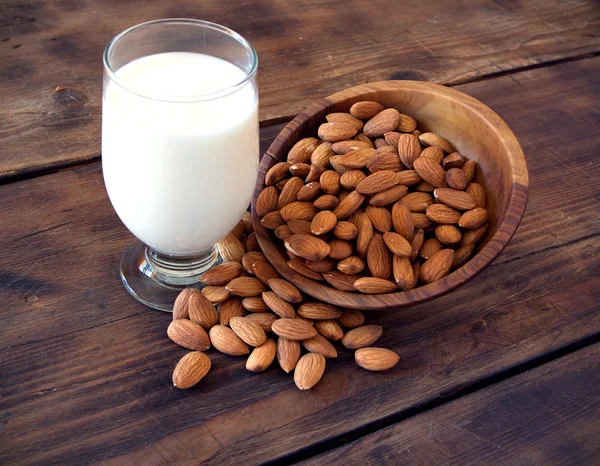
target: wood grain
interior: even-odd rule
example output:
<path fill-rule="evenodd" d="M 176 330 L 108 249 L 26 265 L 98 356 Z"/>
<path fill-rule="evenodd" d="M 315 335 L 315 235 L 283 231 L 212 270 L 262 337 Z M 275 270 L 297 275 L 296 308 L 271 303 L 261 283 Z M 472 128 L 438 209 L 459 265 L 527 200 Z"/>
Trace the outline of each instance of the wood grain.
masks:
<path fill-rule="evenodd" d="M 302 291 L 319 300 L 342 307 L 364 310 L 394 310 L 438 297 L 462 285 L 477 275 L 497 257 L 513 236 L 522 218 L 527 201 L 529 181 L 524 154 L 512 131 L 491 109 L 469 95 L 444 86 L 413 81 L 383 81 L 350 88 L 323 99 L 302 112 L 279 134 L 262 159 L 252 204 L 253 219 L 258 240 L 262 249 L 269 261 L 279 273 Z M 338 290 L 328 284 L 307 277 L 293 270 L 287 265 L 288 257 L 281 240 L 261 224 L 255 209 L 255 202 L 264 186 L 266 173 L 278 161 L 288 161 L 288 151 L 302 138 L 316 136 L 317 128 L 326 121 L 325 114 L 336 112 L 348 112 L 351 106 L 360 101 L 375 101 L 387 108 L 393 108 L 416 119 L 422 132 L 431 131 L 452 144 L 454 149 L 478 165 L 476 180 L 488 192 L 487 209 L 489 216 L 489 227 L 485 236 L 477 246 L 476 254 L 465 265 L 439 280 L 407 291 L 373 295 Z"/>
<path fill-rule="evenodd" d="M 302 463 L 307 466 L 334 463 L 342 459 L 343 464 L 372 464 L 383 465 L 410 464 L 474 464 L 483 465 L 594 464 L 600 456 L 600 425 L 595 414 L 600 411 L 600 344 L 596 344 L 525 373 L 392 426 Z"/>
<path fill-rule="evenodd" d="M 414 306 L 409 315 L 397 313 L 369 314 L 368 323 L 376 321 L 385 329 L 378 345 L 396 350 L 403 358 L 394 370 L 376 375 L 355 366 L 352 353 L 340 350 L 341 358 L 329 361 L 324 379 L 309 393 L 298 392 L 290 376 L 275 367 L 258 376 L 244 370 L 244 358 L 232 358 L 210 351 L 213 368 L 200 386 L 186 392 L 173 388 L 169 374 L 178 359 L 186 352 L 165 338 L 169 315 L 149 312 L 85 330 L 1 351 L 2 397 L 0 415 L 5 420 L 0 445 L 0 463 L 94 462 L 140 449 L 149 463 L 159 462 L 164 448 L 169 456 L 184 455 L 192 462 L 208 461 L 215 464 L 256 464 L 286 455 L 382 418 L 440 398 L 463 387 L 581 339 L 600 333 L 600 278 L 597 258 L 600 251 L 597 237 L 491 267 L 469 285 L 433 302 Z M 113 464 L 131 463 L 136 455 L 117 458 Z"/>
<path fill-rule="evenodd" d="M 31 2 L 4 0 L 0 6 L 0 50 L 3 66 L 0 75 L 4 98 L 0 102 L 0 178 L 92 159 L 100 155 L 100 143 L 102 51 L 112 36 L 137 23 L 163 17 L 184 17 L 201 18 L 229 26 L 249 39 L 258 51 L 262 124 L 289 119 L 319 98 L 354 85 L 388 79 L 410 79 L 453 84 L 543 63 L 598 52 L 599 5 L 593 0 L 511 2 L 494 0 L 471 2 L 436 0 L 428 2 L 426 11 L 418 0 L 404 1 L 401 7 L 388 0 L 337 2 L 299 1 L 292 4 L 283 0 L 243 2 L 135 0 L 129 2 L 54 0 Z"/>

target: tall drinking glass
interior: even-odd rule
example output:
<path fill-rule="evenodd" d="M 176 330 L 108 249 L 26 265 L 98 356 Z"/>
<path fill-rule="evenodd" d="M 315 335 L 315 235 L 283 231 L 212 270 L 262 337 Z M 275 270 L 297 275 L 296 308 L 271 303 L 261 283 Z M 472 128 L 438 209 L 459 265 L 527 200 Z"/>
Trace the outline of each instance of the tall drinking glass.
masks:
<path fill-rule="evenodd" d="M 215 244 L 233 229 L 249 205 L 257 177 L 259 150 L 258 114 L 258 95 L 256 83 L 257 57 L 253 48 L 244 38 L 226 27 L 203 21 L 187 19 L 163 19 L 134 26 L 115 37 L 107 46 L 104 55 L 102 138 L 102 161 L 104 180 L 111 201 L 120 219 L 137 238 L 125 249 L 120 266 L 120 274 L 125 287 L 136 299 L 156 309 L 170 311 L 178 293 L 186 286 L 200 286 L 199 276 L 220 261 Z"/>

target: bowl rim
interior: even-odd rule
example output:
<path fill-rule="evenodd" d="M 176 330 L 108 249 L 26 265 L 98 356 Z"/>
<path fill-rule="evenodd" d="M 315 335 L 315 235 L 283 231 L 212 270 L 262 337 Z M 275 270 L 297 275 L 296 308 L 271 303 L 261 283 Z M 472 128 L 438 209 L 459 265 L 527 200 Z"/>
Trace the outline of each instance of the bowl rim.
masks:
<path fill-rule="evenodd" d="M 252 202 L 252 218 L 258 242 L 265 255 L 277 272 L 309 296 L 341 307 L 365 310 L 388 310 L 400 308 L 432 299 L 448 293 L 478 275 L 501 253 L 515 233 L 523 216 L 527 204 L 529 180 L 525 156 L 515 136 L 506 123 L 492 110 L 480 101 L 458 90 L 437 84 L 415 81 L 382 81 L 355 86 L 331 95 L 314 103 L 299 114 L 280 132 L 261 159 L 261 168 Z M 260 219 L 255 212 L 255 200 L 258 194 L 263 189 L 266 169 L 275 162 L 283 161 L 275 155 L 290 149 L 290 138 L 295 137 L 294 144 L 299 138 L 295 133 L 317 115 L 329 113 L 341 101 L 364 99 L 363 95 L 380 91 L 406 91 L 416 90 L 440 96 L 454 101 L 458 105 L 467 106 L 486 122 L 505 148 L 510 162 L 512 185 L 504 218 L 485 246 L 464 265 L 438 281 L 409 290 L 383 294 L 367 294 L 341 291 L 298 273 L 291 269 L 287 264 L 287 258 L 282 264 L 274 259 L 274 254 L 285 254 L 282 246 L 272 240 L 270 232 L 260 223 Z"/>

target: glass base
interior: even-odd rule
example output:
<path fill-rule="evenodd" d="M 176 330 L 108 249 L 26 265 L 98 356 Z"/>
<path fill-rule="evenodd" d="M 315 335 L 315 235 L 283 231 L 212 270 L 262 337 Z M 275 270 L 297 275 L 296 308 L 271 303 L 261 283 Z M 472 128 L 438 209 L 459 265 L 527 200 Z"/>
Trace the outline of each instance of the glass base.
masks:
<path fill-rule="evenodd" d="M 175 299 L 184 288 L 189 287 L 200 289 L 204 286 L 199 280 L 203 273 L 222 262 L 216 248 L 211 249 L 201 256 L 192 258 L 172 258 L 159 254 L 137 239 L 128 245 L 122 256 L 120 266 L 120 276 L 125 287 L 135 299 L 152 308 L 163 311 L 172 312 Z"/>

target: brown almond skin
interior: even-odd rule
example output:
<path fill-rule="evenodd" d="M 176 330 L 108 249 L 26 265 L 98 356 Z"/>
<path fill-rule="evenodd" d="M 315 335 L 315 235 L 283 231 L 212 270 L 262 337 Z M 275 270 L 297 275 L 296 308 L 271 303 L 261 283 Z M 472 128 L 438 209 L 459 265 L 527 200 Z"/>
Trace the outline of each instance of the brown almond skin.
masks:
<path fill-rule="evenodd" d="M 433 145 L 422 150 L 420 158 L 428 158 L 432 160 L 437 164 L 441 164 L 443 162 L 444 156 L 442 149 Z"/>
<path fill-rule="evenodd" d="M 390 212 L 386 208 L 380 207 L 370 206 L 366 206 L 365 212 L 371 221 L 374 228 L 382 233 L 389 232 L 392 228 L 392 218 Z"/>
<path fill-rule="evenodd" d="M 406 133 L 409 133 L 415 130 L 417 126 L 417 124 L 416 120 L 408 115 L 400 113 L 401 120 L 397 128 L 397 132 L 398 131 Z"/>
<path fill-rule="evenodd" d="M 363 134 L 369 137 L 375 137 L 382 136 L 386 133 L 394 130 L 398 127 L 401 118 L 399 113 L 396 109 L 388 108 L 379 112 L 366 123 L 363 128 Z"/>
<path fill-rule="evenodd" d="M 237 336 L 233 330 L 222 325 L 216 325 L 210 329 L 209 335 L 212 345 L 219 351 L 225 354 L 236 356 L 244 355 L 249 353 L 249 346 Z"/>
<path fill-rule="evenodd" d="M 365 319 L 363 314 L 361 311 L 352 309 L 344 309 L 341 316 L 335 320 L 342 326 L 350 329 L 358 327 L 363 325 Z"/>
<path fill-rule="evenodd" d="M 477 206 L 485 209 L 487 204 L 486 195 L 484 188 L 480 184 L 476 183 L 469 183 L 466 189 L 466 192 L 472 195 L 476 202 Z"/>
<path fill-rule="evenodd" d="M 267 214 L 261 219 L 261 223 L 264 227 L 269 229 L 274 230 L 280 226 L 285 223 L 279 211 L 274 211 Z"/>
<path fill-rule="evenodd" d="M 423 213 L 418 213 L 412 212 L 411 217 L 414 228 L 419 229 L 425 229 L 431 226 L 432 224 L 431 220 Z"/>
<path fill-rule="evenodd" d="M 446 186 L 446 173 L 439 163 L 430 158 L 424 157 L 421 156 L 414 161 L 413 166 L 418 175 L 425 181 L 433 186 L 441 188 Z"/>
<path fill-rule="evenodd" d="M 462 169 L 464 172 L 467 182 L 467 183 L 471 183 L 473 181 L 475 174 L 476 166 L 475 162 L 471 160 L 468 160 L 463 164 Z"/>
<path fill-rule="evenodd" d="M 348 140 L 344 141 L 340 141 L 332 144 L 331 148 L 334 153 L 339 155 L 343 155 L 349 152 L 356 150 L 373 148 L 373 145 L 361 140 Z"/>
<path fill-rule="evenodd" d="M 296 366 L 294 373 L 294 380 L 297 387 L 301 390 L 305 390 L 313 388 L 321 379 L 325 370 L 326 364 L 325 358 L 323 355 L 315 353 L 308 353 L 301 357 Z"/>
<path fill-rule="evenodd" d="M 293 306 L 288 302 L 278 296 L 275 292 L 271 291 L 266 291 L 268 292 L 263 292 L 262 296 L 263 300 L 270 310 L 276 314 L 280 317 L 284 317 L 291 318 L 295 317 L 296 313 Z"/>
<path fill-rule="evenodd" d="M 352 105 L 349 111 L 351 115 L 358 119 L 365 120 L 371 119 L 377 114 L 385 109 L 380 103 L 373 101 L 359 101 Z"/>
<path fill-rule="evenodd" d="M 422 180 L 415 170 L 410 169 L 408 170 L 404 170 L 396 174 L 397 178 L 398 184 L 403 185 L 410 186 L 414 186 L 420 184 Z"/>
<path fill-rule="evenodd" d="M 390 369 L 396 365 L 400 358 L 396 353 L 391 350 L 384 348 L 377 348 L 368 347 L 359 349 L 355 353 L 355 360 L 358 365 L 366 370 L 375 371 L 384 371 Z"/>
<path fill-rule="evenodd" d="M 279 196 L 276 207 L 277 211 L 281 211 L 284 207 L 296 201 L 298 193 L 304 185 L 303 180 L 299 177 L 295 176 L 295 177 L 290 178 L 282 190 Z"/>
<path fill-rule="evenodd" d="M 313 353 L 321 354 L 326 358 L 336 358 L 338 355 L 336 350 L 334 346 L 326 339 L 322 335 L 318 334 L 313 337 L 309 339 L 301 341 L 301 344 L 308 352 Z"/>
<path fill-rule="evenodd" d="M 307 201 L 313 202 L 321 193 L 321 185 L 317 180 L 312 182 L 308 183 L 299 190 L 297 196 L 297 200 L 302 202 Z"/>
<path fill-rule="evenodd" d="M 268 281 L 268 285 L 271 289 L 274 292 L 281 298 L 291 303 L 300 303 L 303 299 L 301 294 L 297 287 L 285 280 L 278 278 L 276 279 L 272 279 Z"/>
<path fill-rule="evenodd" d="M 393 269 L 394 279 L 399 287 L 406 291 L 413 288 L 416 283 L 416 277 L 414 275 L 413 267 L 408 258 L 399 256 L 394 256 L 393 261 Z"/>
<path fill-rule="evenodd" d="M 333 208 L 339 204 L 339 200 L 336 196 L 327 194 L 321 196 L 314 201 L 313 204 L 317 209 L 322 210 L 329 210 Z"/>
<path fill-rule="evenodd" d="M 362 121 L 353 116 L 349 113 L 337 112 L 329 113 L 326 117 L 327 122 L 340 122 L 351 125 L 356 127 L 357 131 L 361 131 L 364 125 Z"/>
<path fill-rule="evenodd" d="M 289 152 L 288 155 L 287 161 L 292 164 L 303 163 L 309 162 L 311 157 L 312 153 L 320 143 L 320 141 L 313 137 L 309 137 L 300 140 L 296 143 Z"/>
<path fill-rule="evenodd" d="M 242 267 L 240 263 L 236 262 L 228 262 L 217 266 L 207 271 L 201 276 L 200 281 L 207 285 L 224 285 L 233 279 L 239 276 L 242 272 Z"/>
<path fill-rule="evenodd" d="M 449 187 L 455 189 L 460 190 L 464 190 L 467 186 L 467 179 L 463 170 L 459 168 L 452 168 L 446 172 L 446 181 Z"/>
<path fill-rule="evenodd" d="M 340 184 L 345 188 L 351 190 L 355 189 L 361 182 L 367 178 L 367 175 L 361 170 L 355 169 L 357 170 L 350 170 L 341 175 L 340 180 Z"/>
<path fill-rule="evenodd" d="M 385 170 L 381 171 L 378 171 L 368 176 L 363 181 L 359 183 L 355 190 L 362 194 L 375 194 L 395 186 L 398 182 L 395 172 L 391 170 Z"/>
<path fill-rule="evenodd" d="M 474 197 L 466 192 L 457 190 L 450 188 L 437 188 L 434 192 L 434 197 L 440 202 L 458 210 L 469 210 L 473 209 L 477 206 Z"/>
<path fill-rule="evenodd" d="M 320 334 L 324 337 L 329 340 L 336 341 L 342 339 L 344 333 L 337 321 L 333 320 L 319 320 L 314 322 L 314 326 L 318 332 Z"/>
<path fill-rule="evenodd" d="M 365 258 L 367 257 L 369 246 L 373 238 L 374 233 L 371 220 L 367 215 L 361 216 L 360 222 L 358 228 L 358 233 L 356 245 L 357 252 L 360 257 Z"/>
<path fill-rule="evenodd" d="M 232 293 L 223 286 L 205 286 L 202 290 L 202 295 L 206 297 L 208 300 L 214 304 L 217 303 L 221 303 L 229 298 Z"/>
<path fill-rule="evenodd" d="M 364 277 L 355 281 L 353 285 L 355 289 L 364 293 L 369 294 L 376 294 L 389 293 L 393 292 L 398 291 L 397 285 L 391 281 L 380 278 L 374 277 Z"/>
<path fill-rule="evenodd" d="M 473 254 L 475 248 L 475 244 L 468 244 L 462 245 L 457 249 L 455 251 L 452 266 L 453 270 L 454 269 L 461 267 L 470 259 Z"/>
<path fill-rule="evenodd" d="M 310 164 L 310 170 L 308 174 L 305 179 L 305 182 L 308 183 L 319 180 L 321 175 L 326 171 L 326 168 L 316 164 L 312 164 L 311 166 Z"/>
<path fill-rule="evenodd" d="M 336 154 L 332 151 L 332 144 L 328 142 L 323 142 L 314 150 L 311 156 L 311 163 L 319 165 L 325 167 L 329 166 L 329 159 Z"/>
<path fill-rule="evenodd" d="M 277 209 L 277 203 L 279 194 L 275 186 L 269 186 L 262 190 L 257 199 L 255 203 L 255 210 L 257 215 L 261 217 Z"/>
<path fill-rule="evenodd" d="M 243 297 L 251 297 L 260 295 L 265 289 L 264 285 L 256 278 L 252 277 L 238 277 L 233 280 L 227 284 L 225 288 L 235 295 Z"/>
<path fill-rule="evenodd" d="M 197 289 L 189 287 L 181 291 L 177 297 L 174 304 L 173 311 L 173 320 L 184 319 L 189 319 L 188 300 L 191 295 L 197 293 L 201 292 Z"/>
<path fill-rule="evenodd" d="M 167 330 L 167 334 L 170 339 L 178 345 L 191 350 L 206 351 L 210 346 L 210 341 L 206 332 L 199 324 L 185 319 L 179 319 L 171 321 Z"/>
<path fill-rule="evenodd" d="M 365 198 L 365 196 L 355 191 L 353 191 L 345 197 L 335 208 L 333 212 L 336 216 L 338 220 L 342 220 L 348 217 L 356 211 L 362 204 Z"/>
<path fill-rule="evenodd" d="M 249 312 L 265 312 L 269 309 L 263 299 L 259 295 L 254 297 L 247 297 L 242 300 L 242 306 Z"/>
<path fill-rule="evenodd" d="M 377 233 L 373 237 L 368 247 L 367 254 L 367 265 L 372 276 L 388 280 L 391 279 L 392 273 L 392 260 L 390 252 L 385 243 L 381 234 Z"/>
<path fill-rule="evenodd" d="M 296 201 L 287 205 L 280 209 L 280 213 L 282 217 L 286 222 L 292 220 L 303 220 L 310 221 L 316 215 L 317 211 L 312 202 L 304 201 L 306 202 Z"/>
<path fill-rule="evenodd" d="M 323 279 L 329 283 L 333 287 L 341 291 L 356 291 L 353 285 L 356 280 L 361 277 L 358 275 L 350 275 L 337 271 L 330 271 L 332 272 L 323 273 L 322 275 Z"/>
<path fill-rule="evenodd" d="M 295 259 L 287 262 L 287 264 L 292 270 L 313 280 L 323 281 L 322 275 L 311 270 L 306 266 L 306 261 L 303 259 Z"/>
<path fill-rule="evenodd" d="M 205 297 L 199 293 L 193 293 L 188 299 L 188 307 L 190 320 L 198 324 L 206 330 L 208 330 L 218 322 L 218 314 L 213 304 Z"/>
<path fill-rule="evenodd" d="M 420 156 L 421 150 L 421 146 L 419 142 L 419 139 L 411 134 L 401 134 L 398 145 L 398 151 L 400 159 L 404 166 L 408 167 L 409 169 L 413 169 L 414 161 Z M 399 180 L 399 184 L 406 184 L 401 182 Z"/>
<path fill-rule="evenodd" d="M 400 234 L 393 232 L 387 232 L 383 234 L 383 240 L 388 248 L 393 254 L 404 257 L 410 257 L 412 253 L 412 247 L 410 242 Z"/>
<path fill-rule="evenodd" d="M 467 230 L 463 232 L 463 236 L 460 244 L 468 244 L 477 243 L 484 235 L 487 229 L 489 224 L 485 224 L 478 228 Z"/>
<path fill-rule="evenodd" d="M 374 325 L 365 325 L 348 331 L 341 340 L 342 345 L 348 349 L 357 349 L 370 346 L 381 337 L 383 330 L 382 326 Z"/>
<path fill-rule="evenodd" d="M 323 172 L 320 176 L 320 186 L 324 193 L 328 194 L 333 195 L 337 194 L 340 190 L 340 174 L 333 170 L 328 170 Z"/>
<path fill-rule="evenodd" d="M 357 256 L 351 256 L 345 259 L 344 259 L 337 264 L 337 269 L 343 273 L 348 275 L 352 275 L 357 274 L 363 271 L 366 265 L 363 259 Z"/>
<path fill-rule="evenodd" d="M 425 240 L 419 252 L 419 254 L 422 258 L 427 260 L 436 253 L 443 249 L 442 243 L 436 238 L 429 238 Z"/>
<path fill-rule="evenodd" d="M 244 316 L 245 310 L 242 304 L 242 299 L 237 297 L 231 297 L 219 305 L 218 315 L 219 319 L 219 324 L 224 325 L 229 325 L 229 322 L 232 317 L 239 316 L 239 317 Z"/>
<path fill-rule="evenodd" d="M 355 127 L 349 124 L 340 122 L 333 122 L 331 123 L 324 123 L 319 126 L 318 131 L 318 136 L 323 140 L 332 143 L 349 139 L 353 137 L 358 131 Z"/>
<path fill-rule="evenodd" d="M 419 275 L 422 281 L 427 284 L 438 280 L 444 277 L 451 269 L 454 256 L 454 251 L 450 249 L 443 249 L 436 253 L 424 262 L 420 269 L 420 273 Z"/>
<path fill-rule="evenodd" d="M 461 168 L 464 163 L 464 158 L 457 152 L 453 152 L 445 157 L 443 160 L 442 165 L 445 170 L 448 170 L 452 168 Z"/>
<path fill-rule="evenodd" d="M 298 307 L 297 311 L 299 315 L 305 318 L 309 319 L 318 320 L 322 320 L 335 319 L 341 316 L 341 310 L 334 306 L 326 303 L 316 302 L 305 302 Z"/>
<path fill-rule="evenodd" d="M 333 230 L 333 235 L 340 239 L 345 240 L 350 240 L 355 238 L 358 234 L 358 230 L 355 225 L 350 222 L 344 221 L 338 221 Z"/>
<path fill-rule="evenodd" d="M 395 203 L 403 197 L 408 193 L 408 187 L 404 185 L 397 185 L 393 187 L 376 194 L 369 200 L 369 204 L 373 206 L 381 207 L 389 205 Z"/>
<path fill-rule="evenodd" d="M 337 217 L 332 212 L 327 210 L 323 210 L 316 214 L 314 218 L 312 219 L 310 227 L 310 231 L 315 235 L 322 235 L 327 233 L 333 230 L 337 223 Z"/>
<path fill-rule="evenodd" d="M 271 265 L 265 262 L 255 262 L 252 266 L 253 273 L 264 285 L 268 285 L 268 280 L 272 279 L 279 278 L 279 275 Z"/>
<path fill-rule="evenodd" d="M 306 265 L 312 270 L 319 273 L 328 272 L 335 269 L 338 262 L 330 257 L 325 258 L 318 261 L 313 261 L 307 260 Z"/>
<path fill-rule="evenodd" d="M 255 322 L 266 332 L 272 332 L 272 323 L 279 317 L 270 312 L 264 312 L 258 313 L 249 314 L 244 317 Z"/>
<path fill-rule="evenodd" d="M 430 194 L 422 192 L 412 192 L 400 199 L 399 203 L 408 207 L 411 212 L 425 212 L 427 208 L 433 203 L 433 198 Z"/>
<path fill-rule="evenodd" d="M 273 322 L 272 327 L 272 331 L 279 336 L 291 340 L 303 340 L 311 338 L 317 334 L 317 329 L 305 321 L 298 319 L 286 318 L 282 318 Z"/>
<path fill-rule="evenodd" d="M 232 317 L 230 320 L 230 326 L 231 328 L 239 338 L 247 344 L 254 347 L 262 345 L 266 340 L 266 334 L 260 325 L 255 322 L 244 317 Z"/>
<path fill-rule="evenodd" d="M 436 227 L 435 232 L 436 237 L 442 244 L 447 245 L 453 245 L 459 243 L 461 239 L 462 235 L 460 230 L 456 226 L 452 225 L 440 225 Z"/>
<path fill-rule="evenodd" d="M 203 378 L 204 378 L 211 368 L 211 362 L 209 358 L 205 353 L 199 351 L 195 351 L 186 354 L 179 361 L 174 370 L 172 379 L 175 387 L 181 389 L 186 389 L 195 385 Z"/>
<path fill-rule="evenodd" d="M 426 209 L 426 215 L 434 222 L 440 224 L 457 224 L 461 216 L 460 212 L 444 204 L 431 204 Z"/>
<path fill-rule="evenodd" d="M 246 249 L 239 239 L 233 235 L 229 234 L 224 238 L 218 242 L 217 242 L 216 246 L 221 256 L 225 262 L 241 262 L 242 258 L 246 251 Z"/>
<path fill-rule="evenodd" d="M 487 223 L 488 219 L 488 213 L 486 209 L 481 207 L 477 207 L 464 213 L 460 218 L 458 222 L 459 226 L 466 229 L 473 229 L 478 228 Z"/>
<path fill-rule="evenodd" d="M 425 132 L 427 133 L 422 133 L 419 137 L 419 141 L 426 146 L 436 146 L 440 148 L 447 153 L 451 153 L 452 149 L 446 140 L 439 136 L 435 134 L 430 132 Z"/>
<path fill-rule="evenodd" d="M 370 138 L 362 133 L 359 132 L 353 139 L 358 142 L 364 142 L 366 146 L 370 148 L 374 148 L 374 145 Z"/>
<path fill-rule="evenodd" d="M 318 238 L 304 234 L 295 234 L 285 240 L 285 247 L 294 254 L 308 260 L 320 260 L 328 256 L 330 252 L 330 246 L 322 240 Z"/>
<path fill-rule="evenodd" d="M 287 374 L 295 368 L 297 363 L 300 358 L 301 352 L 300 342 L 296 340 L 291 340 L 281 337 L 279 337 L 277 341 L 277 358 L 280 366 Z"/>
<path fill-rule="evenodd" d="M 289 168 L 291 164 L 288 162 L 279 162 L 270 168 L 267 172 L 265 178 L 265 182 L 266 186 L 274 185 L 286 177 L 289 172 Z"/>
<path fill-rule="evenodd" d="M 398 201 L 392 208 L 392 219 L 394 230 L 399 234 L 409 241 L 413 241 L 412 240 L 414 233 L 414 226 L 409 208 Z"/>
<path fill-rule="evenodd" d="M 311 221 L 303 220 L 290 220 L 287 224 L 292 232 L 295 234 L 312 235 L 311 228 Z"/>
<path fill-rule="evenodd" d="M 246 370 L 257 373 L 266 370 L 273 362 L 276 356 L 276 342 L 272 339 L 267 339 L 263 344 L 254 348 L 246 363 Z"/>

